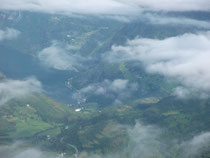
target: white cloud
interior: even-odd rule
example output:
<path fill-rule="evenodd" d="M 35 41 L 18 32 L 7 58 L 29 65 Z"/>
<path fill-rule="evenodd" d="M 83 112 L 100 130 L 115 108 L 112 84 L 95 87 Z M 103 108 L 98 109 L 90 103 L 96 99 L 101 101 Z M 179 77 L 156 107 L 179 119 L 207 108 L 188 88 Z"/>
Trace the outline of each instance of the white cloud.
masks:
<path fill-rule="evenodd" d="M 173 89 L 173 93 L 171 93 L 179 98 L 183 99 L 195 97 L 197 98 L 198 97 L 201 99 L 205 99 L 209 97 L 209 93 L 208 92 L 210 91 L 203 91 L 199 89 L 192 88 L 188 86 L 188 87 L 179 86 Z"/>
<path fill-rule="evenodd" d="M 144 14 L 141 16 L 139 17 L 142 19 L 148 20 L 149 22 L 153 24 L 164 25 L 178 25 L 187 26 L 191 26 L 199 28 L 205 28 L 209 29 L 210 27 L 210 22 L 206 21 L 192 19 L 184 17 L 175 17 L 165 16 L 156 14 L 146 13 L 148 14 Z"/>
<path fill-rule="evenodd" d="M 54 41 L 52 45 L 51 46 L 46 48 L 39 52 L 38 53 L 38 57 L 42 63 L 48 67 L 53 68 L 59 70 L 70 70 L 79 71 L 75 68 L 81 65 L 80 64 L 83 60 L 83 58 L 81 56 L 75 55 L 70 54 L 68 50 L 69 49 L 69 45 L 67 48 L 62 48 L 58 43 Z"/>
<path fill-rule="evenodd" d="M 199 156 L 199 155 L 202 151 L 204 148 L 205 147 L 210 144 L 210 132 L 206 132 L 195 136 L 190 140 L 182 143 L 181 146 L 184 150 L 183 155 L 182 153 L 183 157 L 184 157 L 188 158 L 189 156 L 189 158 Z"/>
<path fill-rule="evenodd" d="M 196 34 L 185 34 L 181 36 L 174 37 L 163 39 L 165 40 L 152 39 L 138 38 L 127 42 L 126 46 L 113 46 L 111 52 L 106 54 L 105 58 L 111 62 L 134 60 L 142 62 L 147 72 L 152 73 L 158 73 L 163 75 L 167 77 L 174 78 L 178 80 L 185 86 L 189 88 L 195 89 L 209 94 L 210 90 L 210 68 L 209 70 L 210 64 L 209 60 L 210 58 L 210 32 L 203 32 Z"/>
<path fill-rule="evenodd" d="M 110 154 L 103 156 L 96 155 L 92 155 L 89 157 L 98 158 L 122 158 L 126 157 L 139 158 L 164 157 L 163 158 L 167 157 L 171 157 L 171 155 L 177 155 L 174 157 L 179 158 L 195 158 L 201 156 L 203 149 L 209 145 L 210 145 L 210 132 L 207 132 L 196 135 L 193 138 L 184 140 L 180 140 L 178 141 L 173 138 L 172 137 L 169 141 L 165 136 L 165 130 L 162 129 L 157 126 L 151 125 L 145 125 L 141 123 L 137 122 L 134 127 L 122 125 L 117 126 L 115 133 L 116 132 L 126 130 L 128 135 L 129 140 L 128 143 L 125 148 L 121 149 L 120 152 L 114 154 Z"/>
<path fill-rule="evenodd" d="M 9 40 L 17 38 L 20 34 L 20 31 L 16 30 L 12 28 L 8 28 L 5 30 L 0 30 L 0 41 L 5 40 Z"/>
<path fill-rule="evenodd" d="M 36 148 L 32 148 L 26 147 L 27 145 L 21 142 L 16 142 L 16 143 L 9 145 L 0 146 L 0 153 L 1 157 L 6 158 L 30 158 L 28 157 L 33 158 L 54 158 L 57 156 L 54 154 L 50 154 L 42 151 Z"/>
<path fill-rule="evenodd" d="M 138 122 L 133 126 L 123 125 L 117 125 L 113 128 L 108 129 L 109 131 L 117 133 L 120 132 L 124 131 L 127 133 L 128 143 L 126 146 L 117 153 L 109 153 L 102 156 L 103 155 L 91 155 L 86 158 L 123 158 L 127 157 L 136 158 L 141 158 L 162 157 L 166 157 L 166 155 L 170 152 L 165 150 L 164 146 L 166 145 L 160 138 L 162 133 L 163 133 L 161 129 L 156 126 L 150 125 L 144 125 Z"/>
<path fill-rule="evenodd" d="M 17 10 L 39 11 L 43 12 L 58 13 L 73 14 L 71 13 L 88 14 L 92 14 L 99 15 L 97 14 L 112 15 L 132 15 L 137 14 L 143 10 L 162 11 L 210 11 L 210 0 L 172 0 L 174 1 L 168 0 L 146 0 L 148 1 L 142 0 L 99 0 L 101 1 L 95 0 L 58 0 L 60 1 L 54 0 L 20 0 L 16 1 L 12 0 L 0 0 L 1 6 L 0 4 L 0 9 Z"/>
<path fill-rule="evenodd" d="M 128 22 L 134 19 L 138 18 L 142 19 L 146 19 L 155 24 L 173 24 L 190 25 L 205 28 L 209 28 L 210 24 L 206 21 L 202 21 L 181 17 L 183 18 L 170 17 L 166 17 L 158 16 L 154 14 L 149 15 L 144 13 L 144 11 L 153 11 L 151 12 L 168 11 L 210 11 L 210 0 L 172 0 L 174 1 L 168 0 L 158 0 L 160 1 L 154 0 L 99 0 L 101 1 L 95 0 L 58 0 L 60 1 L 54 0 L 20 0 L 16 1 L 12 0 L 0 0 L 0 10 L 18 10 L 16 11 L 24 10 L 38 12 L 55 13 L 61 14 L 78 16 L 78 14 L 83 15 L 95 15 L 99 17 L 114 19 L 123 22 Z"/>
<path fill-rule="evenodd" d="M 164 130 L 157 126 L 151 125 L 145 125 L 141 123 L 137 122 L 134 126 L 123 125 L 117 124 L 111 128 L 106 129 L 107 134 L 109 132 L 111 133 L 122 132 L 122 131 L 128 134 L 128 144 L 122 149 L 117 153 L 109 153 L 105 155 L 94 155 L 88 152 L 87 158 L 122 158 L 126 157 L 139 158 L 150 158 L 155 156 L 158 157 L 169 157 L 176 152 L 176 158 L 194 158 L 199 157 L 202 153 L 204 148 L 208 147 L 210 144 L 210 132 L 206 132 L 198 134 L 193 137 L 189 139 L 177 141 L 172 138 L 170 140 L 166 140 L 165 134 Z M 4 158 L 21 158 L 25 157 L 38 158 L 44 158 L 49 157 L 51 158 L 56 157 L 55 152 L 49 153 L 42 151 L 37 148 L 29 147 L 25 144 L 20 142 L 16 142 L 15 144 L 9 145 L 0 146 L 0 155 Z M 83 155 L 81 150 L 81 155 L 78 155 L 79 157 Z"/>
<path fill-rule="evenodd" d="M 161 11 L 159 10 L 166 11 L 210 11 L 210 1 L 208 0 L 157 0 L 121 0 L 128 3 L 131 3 L 137 5 L 142 8 L 150 10 L 154 10 Z"/>
<path fill-rule="evenodd" d="M 117 79 L 113 81 L 105 80 L 101 83 L 97 83 L 91 84 L 86 87 L 83 88 L 79 91 L 82 93 L 94 93 L 98 95 L 102 95 L 107 93 L 110 92 L 114 92 L 118 93 L 124 90 L 128 87 L 128 80 L 118 79 Z"/>
<path fill-rule="evenodd" d="M 27 150 L 20 152 L 12 158 L 21 158 L 25 157 L 36 158 L 44 158 L 44 157 L 43 153 L 37 150 L 33 149 L 27 149 Z"/>
<path fill-rule="evenodd" d="M 109 88 L 110 88 L 110 90 L 117 92 L 124 90 L 125 90 L 128 85 L 128 80 L 117 79 L 115 80 L 111 83 L 111 84 Z"/>
<path fill-rule="evenodd" d="M 43 12 L 58 13 L 73 14 L 71 13 L 88 14 L 95 14 L 95 15 L 99 14 L 112 15 L 110 14 L 119 15 L 123 15 L 128 13 L 131 14 L 137 11 L 137 7 L 128 5 L 129 4 L 120 1 L 112 0 L 104 0 L 100 1 L 96 0 L 85 0 L 87 1 L 81 0 L 58 0 L 60 1 L 54 0 L 21 0 L 17 1 L 9 0 L 0 0 L 1 5 L 0 9 L 19 10 L 41 11 Z"/>
<path fill-rule="evenodd" d="M 1 81 L 0 84 L 0 106 L 4 104 L 10 100 L 16 98 L 20 98 L 29 96 L 33 94 L 41 91 L 41 83 L 37 80 L 33 78 L 29 78 L 25 80 L 9 80 L 9 79 Z"/>
<path fill-rule="evenodd" d="M 130 153 L 130 157 L 135 158 L 141 157 L 144 158 L 149 158 L 154 156 L 155 155 L 166 155 L 167 152 L 165 151 L 161 151 L 164 149 L 164 145 L 166 145 L 159 140 L 159 139 L 162 133 L 161 129 L 158 128 L 158 127 L 150 125 L 142 125 L 142 124 L 137 122 L 134 128 L 130 128 L 129 127 L 128 132 L 130 139 L 130 141 L 128 146 L 125 150 L 125 151 Z"/>
<path fill-rule="evenodd" d="M 93 95 L 101 95 L 108 99 L 114 100 L 113 101 L 113 103 L 116 104 L 121 104 L 121 101 L 125 99 L 129 98 L 132 92 L 136 91 L 138 85 L 134 83 L 129 83 L 129 81 L 128 80 L 120 79 L 116 79 L 112 81 L 108 80 L 104 80 L 103 82 L 95 83 L 89 85 L 79 90 L 75 93 L 73 94 L 73 98 L 77 100 L 81 101 L 88 96 Z"/>
<path fill-rule="evenodd" d="M 174 95 L 175 95 L 180 98 L 185 98 L 190 97 L 191 93 L 190 90 L 189 90 L 184 87 L 177 87 L 174 89 L 174 93 L 173 91 Z"/>

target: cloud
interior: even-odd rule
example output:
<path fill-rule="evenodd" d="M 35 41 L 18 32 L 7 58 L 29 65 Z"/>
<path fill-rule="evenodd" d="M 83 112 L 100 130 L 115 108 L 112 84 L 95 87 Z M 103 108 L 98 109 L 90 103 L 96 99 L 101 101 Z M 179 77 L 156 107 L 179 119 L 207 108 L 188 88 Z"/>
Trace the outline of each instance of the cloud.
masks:
<path fill-rule="evenodd" d="M 54 41 L 51 46 L 46 48 L 39 52 L 38 53 L 38 57 L 41 62 L 48 67 L 53 68 L 59 70 L 71 70 L 78 71 L 76 67 L 80 67 L 81 62 L 85 59 L 78 55 L 70 54 L 69 49 L 76 48 L 74 47 L 67 46 L 62 47 L 58 42 Z"/>
<path fill-rule="evenodd" d="M 109 89 L 115 92 L 118 92 L 124 90 L 125 90 L 128 85 L 128 80 L 117 79 L 115 80 L 111 83 L 111 84 L 109 88 L 111 88 Z"/>
<path fill-rule="evenodd" d="M 173 92 L 175 96 L 179 97 L 180 98 L 186 98 L 190 97 L 191 93 L 190 90 L 186 89 L 188 88 L 183 87 L 179 86 L 181 87 L 176 87 Z"/>
<path fill-rule="evenodd" d="M 190 11 L 206 11 L 210 12 L 210 4 L 209 0 L 182 0 L 184 1 L 176 0 L 158 0 L 160 1 L 152 0 L 100 0 L 101 1 L 95 0 L 58 0 L 60 1 L 54 0 L 20 0 L 16 1 L 12 0 L 0 0 L 0 10 L 7 10 L 28 11 L 41 12 L 61 14 L 74 16 L 83 15 L 93 15 L 104 18 L 114 19 L 123 22 L 129 22 L 135 19 L 146 19 L 155 24 L 170 24 L 187 25 L 191 25 L 196 27 L 209 28 L 210 24 L 206 21 L 201 21 L 183 17 L 181 18 L 162 16 L 158 16 L 153 12 L 160 13 L 160 11 L 166 12 L 175 11 L 181 12 Z M 150 14 L 144 13 L 148 11 L 150 12 Z"/>
<path fill-rule="evenodd" d="M 55 13 L 59 13 L 70 14 L 74 13 L 79 14 L 92 14 L 96 15 L 100 14 L 111 15 L 111 14 L 118 15 L 132 14 L 139 10 L 138 9 L 137 6 L 131 6 L 127 3 L 115 0 L 104 0 L 100 1 L 94 0 L 86 0 L 88 1 L 80 0 L 59 0 L 61 1 L 53 0 L 21 0 L 17 1 L 9 0 L 0 0 L 1 5 L 0 9 L 17 10 L 22 10 L 37 11 Z"/>
<path fill-rule="evenodd" d="M 175 88 L 174 88 L 172 92 L 173 95 L 179 98 L 184 99 L 188 98 L 189 99 L 193 97 L 199 98 L 198 97 L 201 99 L 205 99 L 209 97 L 209 91 L 203 91 L 199 89 L 188 87 L 190 86 L 186 87 L 187 86 L 183 87 L 185 86 L 179 86 Z"/>
<path fill-rule="evenodd" d="M 138 157 L 147 158 L 152 157 L 155 155 L 166 155 L 164 154 L 168 152 L 163 152 L 164 146 L 160 139 L 162 133 L 161 129 L 155 126 L 149 125 L 144 125 L 138 122 L 137 122 L 135 126 L 132 128 L 128 128 L 128 132 L 130 140 L 128 147 L 125 150 L 126 153 L 129 153 L 130 157 L 135 158 L 140 158 Z"/>
<path fill-rule="evenodd" d="M 16 30 L 12 28 L 8 28 L 5 30 L 0 30 L 0 41 L 5 40 L 9 40 L 17 38 L 20 34 L 20 31 Z"/>
<path fill-rule="evenodd" d="M 141 8 L 143 8 L 147 10 L 165 11 L 210 11 L 210 5 L 209 7 L 210 2 L 207 0 L 157 0 L 159 1 L 153 0 L 146 0 L 148 1 L 142 0 L 128 0 L 127 3 L 132 3 L 139 6 Z M 127 0 L 123 0 L 124 2 Z"/>
<path fill-rule="evenodd" d="M 125 99 L 128 99 L 131 95 L 131 93 L 137 90 L 138 85 L 134 83 L 129 83 L 129 81 L 128 80 L 120 79 L 116 79 L 112 81 L 108 80 L 104 80 L 103 82 L 98 83 L 94 83 L 87 86 L 79 90 L 75 93 L 73 94 L 73 98 L 80 101 L 81 102 L 85 98 L 89 96 L 95 95 L 99 95 L 102 96 L 107 99 L 115 101 L 114 102 L 114 104 L 121 104 L 121 101 Z"/>
<path fill-rule="evenodd" d="M 54 13 L 61 13 L 70 14 L 74 13 L 79 14 L 92 14 L 96 15 L 100 14 L 107 15 L 136 15 L 143 10 L 156 11 L 210 11 L 210 6 L 208 0 L 182 0 L 184 1 L 176 0 L 158 0 L 160 1 L 152 0 L 146 0 L 148 1 L 142 0 L 99 0 L 101 1 L 95 0 L 58 0 L 60 1 L 54 0 L 20 0 L 16 1 L 12 0 L 0 0 L 1 5 L 0 9 L 13 10 L 21 10 L 45 12 Z"/>
<path fill-rule="evenodd" d="M 19 153 L 13 157 L 11 158 L 21 158 L 26 157 L 26 158 L 30 157 L 31 158 L 45 158 L 45 156 L 41 151 L 34 149 L 29 149 L 25 150 Z"/>
<path fill-rule="evenodd" d="M 101 83 L 96 83 L 89 85 L 86 87 L 80 90 L 82 91 L 80 92 L 87 93 L 89 92 L 92 91 L 96 94 L 104 94 L 108 92 L 109 91 L 116 92 L 116 93 L 120 92 L 124 90 L 128 87 L 128 80 L 118 79 L 117 79 L 113 81 L 105 80 Z"/>
<path fill-rule="evenodd" d="M 147 125 L 140 123 L 138 120 L 134 126 L 117 124 L 111 128 L 105 130 L 108 132 L 113 133 L 120 132 L 127 133 L 127 137 L 122 139 L 128 139 L 128 144 L 118 152 L 114 153 L 109 153 L 102 155 L 98 155 L 89 153 L 84 157 L 91 158 L 121 158 L 128 157 L 137 158 L 166 157 L 171 157 L 171 155 L 175 155 L 178 158 L 195 158 L 201 156 L 205 148 L 207 148 L 210 144 L 210 132 L 206 132 L 202 133 L 196 135 L 191 138 L 184 140 L 180 140 L 178 141 L 172 138 L 169 141 L 165 136 L 165 131 L 157 126 L 153 125 Z M 10 145 L 0 146 L 0 155 L 5 158 L 21 158 L 25 157 L 38 158 L 44 158 L 49 157 L 51 158 L 56 157 L 54 150 L 52 153 L 39 150 L 39 148 L 31 147 L 27 147 L 27 145 L 22 142 L 17 142 Z M 80 151 L 78 157 L 82 156 L 83 151 Z"/>
<path fill-rule="evenodd" d="M 153 24 L 160 25 L 175 25 L 190 26 L 198 28 L 204 28 L 209 29 L 210 27 L 210 22 L 206 21 L 198 20 L 193 19 L 184 17 L 177 17 L 161 15 L 155 14 L 147 13 L 140 16 L 141 21 L 142 20 L 145 20 Z"/>
<path fill-rule="evenodd" d="M 164 157 L 163 158 L 167 157 L 171 157 L 171 155 L 175 155 L 176 158 L 195 158 L 200 156 L 204 152 L 204 148 L 208 147 L 209 144 L 210 146 L 210 132 L 207 132 L 198 134 L 191 138 L 186 140 L 180 140 L 178 141 L 173 138 L 170 139 L 170 140 L 165 137 L 165 130 L 162 129 L 157 126 L 153 125 L 146 125 L 139 122 L 137 122 L 133 127 L 131 126 L 119 125 L 117 130 L 115 132 L 126 130 L 128 135 L 128 140 L 129 140 L 127 145 L 117 153 L 112 154 L 108 154 L 104 156 L 96 155 L 92 155 L 89 157 L 94 158 L 122 158 L 126 157 L 139 158 Z"/>
<path fill-rule="evenodd" d="M 191 138 L 186 140 L 180 140 L 178 141 L 173 138 L 170 139 L 170 140 L 165 137 L 165 130 L 162 129 L 157 126 L 153 125 L 146 125 L 139 122 L 135 122 L 137 123 L 133 126 L 120 125 L 116 126 L 115 132 L 123 131 L 125 130 L 128 135 L 128 144 L 122 149 L 118 152 L 117 153 L 109 154 L 103 156 L 99 155 L 92 155 L 89 157 L 94 158 L 122 158 L 126 157 L 139 158 L 164 157 L 163 158 L 167 157 L 171 157 L 171 155 L 175 155 L 176 158 L 195 158 L 201 156 L 204 150 L 203 149 L 209 145 L 210 145 L 210 132 L 206 132 L 204 133 L 198 134 Z"/>
<path fill-rule="evenodd" d="M 122 125 L 116 125 L 114 131 L 112 128 L 108 129 L 112 132 L 120 132 L 125 131 L 125 133 L 127 133 L 128 144 L 118 152 L 116 153 L 109 153 L 102 156 L 103 155 L 91 155 L 87 157 L 89 158 L 123 158 L 127 157 L 136 158 L 145 158 L 158 157 L 162 157 L 166 156 L 169 151 L 164 150 L 164 146 L 167 144 L 162 143 L 165 141 L 161 141 L 162 130 L 156 126 L 150 125 L 145 125 L 139 122 L 137 122 L 134 126 Z M 121 138 L 124 139 L 126 138 Z"/>
<path fill-rule="evenodd" d="M 210 61 L 209 63 L 210 55 L 210 32 L 202 32 L 195 34 L 185 34 L 180 36 L 163 39 L 164 40 L 152 39 L 139 38 L 132 40 L 128 41 L 125 46 L 113 46 L 111 51 L 105 55 L 106 60 L 111 62 L 130 61 L 138 61 L 142 62 L 147 72 L 152 73 L 157 73 L 165 76 L 171 78 L 175 79 L 179 81 L 186 87 L 196 92 L 201 92 L 209 94 L 210 90 L 210 82 L 209 84 L 210 76 Z"/>
<path fill-rule="evenodd" d="M 177 158 L 194 158 L 200 156 L 204 150 L 204 148 L 209 146 L 210 144 L 210 132 L 207 132 L 196 135 L 192 138 L 185 141 L 183 139 L 180 143 L 174 139 L 169 140 L 165 140 L 164 138 L 164 134 L 163 130 L 155 126 L 147 125 L 143 125 L 139 123 L 138 122 L 132 130 L 132 128 L 128 130 L 129 136 L 131 140 L 129 143 L 128 148 L 124 150 L 129 152 L 132 158 L 136 158 L 143 157 L 141 158 L 153 157 L 154 155 L 158 155 L 161 157 L 169 157 L 173 154 L 175 153 L 177 154 Z M 176 152 L 179 151 L 178 153 Z"/>
<path fill-rule="evenodd" d="M 189 156 L 189 158 L 199 156 L 199 155 L 205 147 L 207 147 L 210 143 L 210 132 L 204 132 L 206 133 L 202 133 L 193 137 L 192 139 L 182 143 L 181 146 L 183 149 L 182 157 L 188 158 Z"/>
<path fill-rule="evenodd" d="M 39 81 L 34 78 L 27 78 L 29 79 L 21 80 L 9 80 L 11 79 L 2 80 L 0 83 L 0 106 L 4 104 L 10 100 L 16 98 L 20 98 L 29 96 L 33 94 L 41 91 L 41 83 Z"/>
<path fill-rule="evenodd" d="M 17 142 L 15 143 L 10 145 L 0 146 L 0 155 L 4 158 L 30 158 L 28 157 L 33 158 L 56 158 L 56 156 L 50 155 L 45 152 L 42 151 L 37 148 L 30 148 L 25 146 L 27 145 L 21 142 Z"/>

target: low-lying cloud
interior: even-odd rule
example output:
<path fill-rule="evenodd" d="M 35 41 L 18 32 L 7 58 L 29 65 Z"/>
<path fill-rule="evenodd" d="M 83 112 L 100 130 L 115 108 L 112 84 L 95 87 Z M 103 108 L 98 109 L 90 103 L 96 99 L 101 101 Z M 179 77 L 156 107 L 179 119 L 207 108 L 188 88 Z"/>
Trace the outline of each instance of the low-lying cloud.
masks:
<path fill-rule="evenodd" d="M 5 40 L 9 40 L 17 38 L 20 34 L 20 31 L 17 30 L 12 28 L 8 28 L 4 30 L 0 30 L 0 41 Z"/>
<path fill-rule="evenodd" d="M 71 54 L 68 50 L 70 46 L 66 47 L 67 48 L 61 46 L 58 42 L 54 41 L 51 46 L 46 48 L 39 52 L 38 53 L 38 57 L 41 62 L 45 65 L 50 68 L 53 68 L 59 70 L 69 70 L 78 71 L 77 68 L 78 67 L 80 67 L 82 61 L 85 59 L 80 56 L 75 54 Z"/>
<path fill-rule="evenodd" d="M 200 156 L 199 155 L 203 149 L 209 145 L 210 143 L 210 132 L 204 132 L 206 133 L 202 133 L 193 137 L 192 139 L 182 143 L 181 146 L 183 150 L 183 154 L 182 152 L 183 157 L 189 158 L 194 157 Z"/>
<path fill-rule="evenodd" d="M 147 125 L 137 122 L 134 126 L 122 125 L 119 124 L 113 128 L 107 129 L 111 132 L 120 132 L 124 131 L 127 133 L 128 143 L 124 148 L 119 151 L 121 152 L 113 153 L 108 153 L 104 155 L 98 155 L 87 153 L 85 157 L 90 158 L 123 158 L 127 157 L 138 158 L 164 157 L 171 157 L 172 154 L 177 158 L 195 158 L 201 156 L 205 150 L 210 144 L 210 132 L 206 132 L 198 134 L 193 137 L 189 139 L 183 140 L 178 141 L 172 138 L 170 140 L 166 139 L 164 130 L 154 125 Z M 54 151 L 50 153 L 50 151 L 47 152 L 39 150 L 39 148 L 33 147 L 28 147 L 22 142 L 17 142 L 10 145 L 0 146 L 0 155 L 5 158 L 21 158 L 25 157 L 38 158 L 52 158 L 56 157 L 56 153 Z M 82 150 L 78 157 L 84 157 L 84 155 L 82 156 Z"/>
<path fill-rule="evenodd" d="M 175 37 L 167 38 L 163 40 L 153 39 L 137 38 L 133 40 L 128 41 L 125 46 L 113 46 L 112 51 L 106 54 L 105 57 L 108 61 L 113 62 L 128 61 L 133 60 L 142 62 L 147 72 L 152 73 L 157 73 L 165 76 L 171 78 L 176 79 L 182 83 L 184 87 L 192 90 L 195 92 L 203 92 L 203 94 L 209 94 L 210 90 L 210 68 L 209 70 L 210 64 L 209 60 L 210 58 L 210 32 L 203 32 L 195 34 L 186 34 L 179 36 Z"/>
<path fill-rule="evenodd" d="M 42 151 L 37 148 L 33 148 L 27 147 L 26 146 L 23 142 L 17 142 L 11 145 L 0 146 L 0 154 L 2 158 L 30 158 L 28 157 L 33 158 L 56 158 L 56 156 L 50 155 L 45 152 Z"/>
<path fill-rule="evenodd" d="M 91 84 L 86 87 L 81 89 L 80 92 L 85 93 L 94 92 L 92 93 L 99 94 L 105 94 L 109 91 L 116 92 L 116 93 L 121 92 L 121 91 L 126 89 L 128 85 L 128 80 L 118 79 L 117 79 L 113 81 L 105 80 L 101 83 L 97 83 Z"/>
<path fill-rule="evenodd" d="M 125 152 L 129 154 L 131 158 L 140 158 L 138 157 L 147 158 L 152 157 L 155 155 L 167 155 L 162 151 L 164 148 L 164 144 L 159 140 L 162 133 L 161 129 L 160 129 L 157 127 L 149 125 L 144 125 L 140 123 L 136 123 L 136 125 L 132 128 L 128 129 L 128 132 L 130 140 L 128 147 L 125 150 Z"/>
<path fill-rule="evenodd" d="M 126 157 L 139 158 L 164 157 L 163 158 L 167 157 L 171 157 L 173 155 L 177 158 L 195 158 L 200 156 L 204 152 L 204 148 L 208 147 L 209 144 L 210 146 L 210 132 L 201 133 L 196 135 L 192 138 L 184 141 L 185 140 L 179 140 L 179 141 L 172 138 L 170 140 L 166 139 L 164 130 L 158 127 L 159 126 L 149 125 L 145 125 L 141 123 L 137 122 L 134 127 L 121 125 L 118 130 L 126 129 L 128 135 L 129 141 L 126 147 L 122 149 L 119 153 L 112 154 L 108 154 L 104 156 L 94 155 L 89 156 L 92 158 L 122 158 Z"/>
<path fill-rule="evenodd" d="M 29 79 L 21 80 L 12 80 L 8 79 L 1 81 L 0 82 L 0 106 L 1 106 L 9 101 L 9 100 L 17 98 L 21 98 L 29 96 L 41 91 L 41 84 L 37 79 L 33 78 L 27 78 Z"/>
<path fill-rule="evenodd" d="M 73 98 L 79 101 L 81 101 L 85 98 L 86 100 L 86 97 L 94 95 L 101 96 L 105 96 L 103 97 L 113 101 L 114 104 L 121 104 L 121 101 L 130 97 L 132 92 L 136 91 L 138 87 L 138 84 L 134 83 L 129 83 L 129 81 L 128 80 L 120 79 L 116 79 L 112 81 L 108 80 L 104 80 L 103 82 L 90 84 L 90 85 L 79 90 L 75 93 L 74 92 Z"/>

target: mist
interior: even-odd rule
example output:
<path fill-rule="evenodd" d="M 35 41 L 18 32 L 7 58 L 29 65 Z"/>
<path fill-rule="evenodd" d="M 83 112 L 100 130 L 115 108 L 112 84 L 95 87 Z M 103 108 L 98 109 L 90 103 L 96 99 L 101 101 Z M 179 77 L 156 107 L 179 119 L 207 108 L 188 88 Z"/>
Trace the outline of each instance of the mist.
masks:
<path fill-rule="evenodd" d="M 17 80 L 5 79 L 0 81 L 0 106 L 4 105 L 6 103 L 12 99 L 18 98 L 22 98 L 30 96 L 36 93 L 41 92 L 41 84 L 37 79 L 33 78 L 28 78 L 24 80 Z"/>

